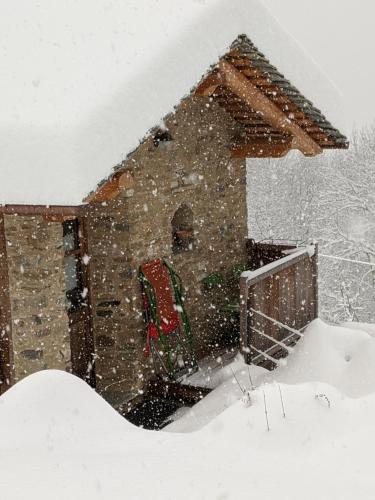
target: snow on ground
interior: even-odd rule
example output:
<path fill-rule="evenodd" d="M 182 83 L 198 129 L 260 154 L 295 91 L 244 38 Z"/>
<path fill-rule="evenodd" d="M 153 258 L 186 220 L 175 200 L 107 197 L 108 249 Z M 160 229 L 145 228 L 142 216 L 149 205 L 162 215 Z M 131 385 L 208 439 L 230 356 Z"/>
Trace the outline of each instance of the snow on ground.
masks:
<path fill-rule="evenodd" d="M 239 385 L 246 390 L 251 388 L 250 378 L 255 387 L 265 384 L 271 384 L 275 382 L 285 384 L 314 383 L 318 382 L 333 386 L 346 395 L 355 398 L 375 392 L 375 325 L 356 323 L 346 323 L 346 327 L 330 326 L 320 320 L 315 320 L 307 330 L 305 336 L 297 345 L 293 352 L 281 365 L 277 370 L 270 372 L 262 368 L 253 366 L 249 367 L 241 361 L 241 356 L 237 356 L 235 360 L 217 372 L 205 368 L 192 380 L 192 384 L 201 385 L 216 389 L 203 400 L 191 409 L 177 412 L 176 416 L 178 420 L 168 426 L 167 430 L 174 432 L 188 432 L 202 428 L 207 423 L 241 397 L 241 390 Z"/>
<path fill-rule="evenodd" d="M 339 127 L 343 129 L 340 97 L 335 88 L 290 36 L 286 34 L 266 9 L 255 0 L 189 0 L 184 2 L 172 0 L 64 0 L 18 0 L 16 9 L 12 2 L 2 2 L 0 21 L 0 65 L 2 72 L 0 83 L 0 161 L 2 177 L 0 188 L 0 203 L 59 204 L 77 204 L 135 148 L 150 128 L 158 125 L 165 115 L 171 111 L 227 49 L 239 34 L 246 33 L 281 71 Z"/>
<path fill-rule="evenodd" d="M 287 360 L 287 364 L 265 378 L 266 381 L 278 380 L 280 382 L 289 384 L 307 382 L 320 381 L 331 385 L 351 397 L 358 397 L 375 392 L 375 325 L 365 325 L 347 323 L 347 327 L 330 326 L 317 319 L 309 328 L 303 341 L 299 343 L 295 351 Z M 367 332 L 372 328 L 373 336 Z"/>
<path fill-rule="evenodd" d="M 162 432 L 146 431 L 135 427 L 121 417 L 99 396 L 82 381 L 64 372 L 44 371 L 24 379 L 0 398 L 0 488 L 2 500 L 97 499 L 211 499 L 279 499 L 292 500 L 373 499 L 375 488 L 372 460 L 375 434 L 375 363 L 374 338 L 365 331 L 370 325 L 338 328 L 316 321 L 290 357 L 287 364 L 270 374 L 259 368 L 251 368 L 252 381 L 257 388 L 250 392 L 251 406 L 241 400 L 242 394 L 233 376 L 233 371 L 243 387 L 250 388 L 249 372 L 239 358 L 223 369 L 215 372 L 207 382 L 218 387 L 195 407 L 196 421 L 186 415 Z M 264 402 L 266 402 L 270 432 L 267 429 Z M 200 375 L 207 380 L 208 369 Z"/>
<path fill-rule="evenodd" d="M 375 337 L 375 324 L 364 323 L 352 322 L 347 322 L 342 325 L 353 330 L 361 330 L 367 332 L 370 336 Z"/>

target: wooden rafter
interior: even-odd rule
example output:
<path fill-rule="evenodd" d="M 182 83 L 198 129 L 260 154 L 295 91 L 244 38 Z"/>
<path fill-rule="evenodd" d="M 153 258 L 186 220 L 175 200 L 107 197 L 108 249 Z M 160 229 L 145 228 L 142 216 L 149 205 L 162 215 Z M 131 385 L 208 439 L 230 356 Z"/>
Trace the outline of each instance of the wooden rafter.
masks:
<path fill-rule="evenodd" d="M 263 142 L 254 142 L 250 143 L 236 144 L 232 149 L 232 157 L 237 158 L 279 158 L 284 156 L 290 151 L 291 147 L 291 143 L 287 141 L 283 143 Z"/>
<path fill-rule="evenodd" d="M 196 95 L 204 96 L 208 96 L 214 93 L 218 86 L 222 85 L 223 81 L 220 73 L 216 69 L 205 78 L 203 80 L 198 86 L 195 91 Z"/>
<path fill-rule="evenodd" d="M 219 64 L 219 69 L 225 86 L 238 96 L 250 107 L 261 114 L 266 122 L 270 125 L 286 135 L 291 135 L 293 139 L 291 146 L 299 150 L 306 156 L 314 156 L 322 152 L 321 148 L 303 129 L 293 122 L 269 99 L 236 68 L 230 63 L 223 59 Z"/>
<path fill-rule="evenodd" d="M 13 215 L 32 215 L 55 216 L 63 216 L 67 217 L 72 216 L 76 216 L 80 214 L 81 206 L 63 206 L 31 205 L 9 204 L 0 207 L 0 214 Z"/>

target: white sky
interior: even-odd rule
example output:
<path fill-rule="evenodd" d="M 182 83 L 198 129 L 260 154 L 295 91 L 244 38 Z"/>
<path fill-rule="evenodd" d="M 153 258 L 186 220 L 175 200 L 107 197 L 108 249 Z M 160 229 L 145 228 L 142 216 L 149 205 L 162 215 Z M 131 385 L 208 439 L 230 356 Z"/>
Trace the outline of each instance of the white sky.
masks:
<path fill-rule="evenodd" d="M 341 102 L 335 90 L 290 38 L 285 35 L 255 0 L 101 0 L 17 0 L 17 9 L 12 2 L 0 2 L 0 171 L 2 178 L 0 185 L 0 201 L 4 203 L 76 204 L 134 148 L 149 129 L 160 121 L 200 79 L 202 75 L 224 52 L 239 33 L 248 33 L 252 40 L 301 92 L 314 102 L 340 130 L 346 131 Z M 20 175 L 14 176 L 15 164 Z"/>
<path fill-rule="evenodd" d="M 374 91 L 375 69 L 374 57 L 375 43 L 375 0 L 262 0 L 284 27 L 307 51 L 343 93 L 349 128 L 351 123 L 357 126 L 375 121 L 375 99 L 373 95 Z"/>

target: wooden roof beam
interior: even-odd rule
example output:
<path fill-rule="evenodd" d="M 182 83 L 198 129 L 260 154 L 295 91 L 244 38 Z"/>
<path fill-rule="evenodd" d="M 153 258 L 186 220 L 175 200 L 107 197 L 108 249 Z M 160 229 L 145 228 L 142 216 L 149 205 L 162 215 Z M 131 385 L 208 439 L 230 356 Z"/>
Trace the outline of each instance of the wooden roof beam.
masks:
<path fill-rule="evenodd" d="M 205 78 L 203 80 L 198 86 L 195 91 L 195 95 L 206 96 L 211 96 L 219 86 L 223 84 L 223 81 L 220 73 L 216 70 L 211 73 Z"/>
<path fill-rule="evenodd" d="M 35 205 L 11 204 L 7 204 L 0 207 L 0 213 L 8 215 L 41 215 L 74 217 L 81 215 L 81 206 L 69 206 Z"/>
<path fill-rule="evenodd" d="M 290 142 L 280 143 L 264 142 L 260 141 L 258 142 L 238 144 L 234 145 L 232 149 L 232 158 L 279 158 L 284 156 L 290 151 L 291 147 Z"/>
<path fill-rule="evenodd" d="M 285 134 L 290 134 L 293 138 L 291 147 L 299 150 L 306 156 L 316 156 L 322 152 L 322 148 L 305 132 L 296 124 L 291 121 L 282 111 L 259 90 L 238 70 L 231 64 L 225 60 L 221 60 L 219 64 L 219 69 L 224 83 L 231 91 L 237 95 L 250 107 L 255 111 L 261 113 L 267 123 Z"/>

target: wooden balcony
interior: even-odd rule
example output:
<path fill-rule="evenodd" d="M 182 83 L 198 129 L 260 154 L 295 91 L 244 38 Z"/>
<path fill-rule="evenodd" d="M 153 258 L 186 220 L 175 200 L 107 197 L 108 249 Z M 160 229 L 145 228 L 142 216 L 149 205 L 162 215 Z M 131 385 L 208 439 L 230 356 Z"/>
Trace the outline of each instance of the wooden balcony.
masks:
<path fill-rule="evenodd" d="M 279 359 L 288 355 L 291 349 L 302 336 L 305 328 L 318 315 L 317 252 L 316 244 L 298 248 L 292 245 L 276 245 L 265 243 L 258 243 L 248 240 L 249 271 L 242 273 L 240 280 L 240 346 L 246 362 L 261 365 L 271 369 L 278 365 Z"/>

